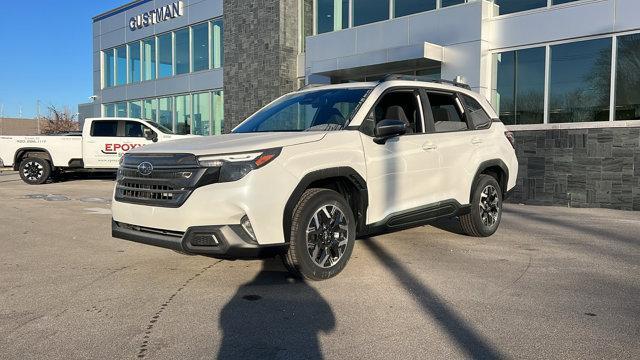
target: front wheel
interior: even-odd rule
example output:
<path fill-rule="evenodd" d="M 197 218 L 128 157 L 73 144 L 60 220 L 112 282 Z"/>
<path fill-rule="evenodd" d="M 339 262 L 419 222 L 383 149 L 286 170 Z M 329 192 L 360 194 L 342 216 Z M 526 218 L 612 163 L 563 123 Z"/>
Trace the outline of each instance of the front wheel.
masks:
<path fill-rule="evenodd" d="M 26 183 L 32 185 L 37 185 L 44 184 L 49 178 L 51 174 L 51 167 L 50 163 L 46 160 L 40 158 L 30 157 L 23 160 L 22 161 L 19 166 L 19 172 L 22 180 Z"/>
<path fill-rule="evenodd" d="M 290 245 L 287 253 L 282 256 L 285 265 L 289 271 L 296 275 L 312 280 L 323 280 L 331 278 L 343 270 L 351 255 L 354 246 L 356 226 L 353 213 L 347 202 L 342 195 L 332 190 L 316 188 L 305 190 L 294 210 L 290 235 Z"/>
<path fill-rule="evenodd" d="M 473 191 L 470 213 L 460 217 L 460 223 L 465 233 L 470 236 L 483 237 L 488 237 L 495 233 L 499 226 L 503 209 L 502 198 L 502 190 L 499 184 L 495 178 L 489 175 L 481 174 L 477 181 Z"/>

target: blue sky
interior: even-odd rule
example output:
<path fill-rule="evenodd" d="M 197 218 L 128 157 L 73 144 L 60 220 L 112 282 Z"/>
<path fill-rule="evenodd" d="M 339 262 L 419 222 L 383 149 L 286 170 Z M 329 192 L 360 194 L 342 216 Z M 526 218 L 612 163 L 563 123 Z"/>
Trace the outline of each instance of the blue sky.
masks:
<path fill-rule="evenodd" d="M 45 0 L 11 1 L 2 0 L 2 19 L 0 23 L 0 105 L 4 117 L 17 117 L 22 106 L 22 117 L 33 117 L 36 113 L 36 101 L 40 100 L 42 114 L 50 104 L 60 108 L 68 105 L 74 114 L 77 110 L 77 104 L 87 102 L 92 94 L 92 17 L 100 13 L 118 7 L 131 0 Z"/>

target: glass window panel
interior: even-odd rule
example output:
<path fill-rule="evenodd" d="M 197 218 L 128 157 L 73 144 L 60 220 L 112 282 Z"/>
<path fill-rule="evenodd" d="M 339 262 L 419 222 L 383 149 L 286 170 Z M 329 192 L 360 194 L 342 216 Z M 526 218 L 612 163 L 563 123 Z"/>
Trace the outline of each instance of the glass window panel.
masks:
<path fill-rule="evenodd" d="M 555 5 L 567 3 L 578 1 L 581 1 L 579 0 L 552 0 L 552 5 Z"/>
<path fill-rule="evenodd" d="M 104 61 L 103 78 L 104 88 L 114 86 L 115 80 L 114 72 L 115 67 L 115 63 L 114 48 L 109 50 L 104 51 Z"/>
<path fill-rule="evenodd" d="M 609 119 L 611 71 L 611 39 L 608 38 L 551 46 L 550 83 L 549 93 L 550 105 L 549 121 L 552 123 L 569 122 L 604 121 Z"/>
<path fill-rule="evenodd" d="M 139 122 L 131 121 L 127 121 L 126 120 L 124 129 L 125 131 L 124 136 L 127 137 L 144 137 L 146 133 L 150 131 L 150 129 L 146 126 Z"/>
<path fill-rule="evenodd" d="M 155 122 L 157 121 L 157 117 L 158 101 L 157 99 L 145 99 L 143 102 L 143 117 L 141 118 Z"/>
<path fill-rule="evenodd" d="M 436 9 L 436 0 L 395 0 L 394 7 L 394 17 L 399 17 L 417 13 Z"/>
<path fill-rule="evenodd" d="M 183 29 L 175 32 L 175 63 L 176 61 L 175 70 L 175 75 L 188 73 L 190 71 L 189 56 L 189 29 Z"/>
<path fill-rule="evenodd" d="M 164 126 L 173 131 L 174 131 L 173 116 L 173 106 L 171 97 L 164 98 L 160 98 L 158 101 L 158 123 Z"/>
<path fill-rule="evenodd" d="M 191 118 L 190 113 L 191 113 L 189 101 L 190 95 L 182 95 L 180 96 L 176 96 L 174 104 L 175 110 L 175 117 L 177 126 L 176 129 L 177 134 L 191 134 Z"/>
<path fill-rule="evenodd" d="M 136 42 L 128 44 L 129 58 L 129 82 L 132 83 L 139 82 L 141 79 L 141 63 L 140 42 Z"/>
<path fill-rule="evenodd" d="M 122 46 L 115 49 L 116 56 L 116 85 L 123 85 L 127 83 L 127 55 L 126 46 Z"/>
<path fill-rule="evenodd" d="M 103 116 L 106 117 L 115 117 L 115 108 L 114 104 L 106 104 L 104 105 L 103 106 Z"/>
<path fill-rule="evenodd" d="M 631 35 L 618 37 L 616 88 L 616 112 L 615 120 L 635 120 L 640 119 L 640 34 L 635 34 Z"/>
<path fill-rule="evenodd" d="M 143 72 L 143 80 L 152 80 L 156 78 L 156 45 L 155 38 L 151 38 L 143 41 L 142 44 L 142 54 L 143 66 L 142 64 Z"/>
<path fill-rule="evenodd" d="M 544 88 L 545 66 L 545 47 L 506 52 L 497 55 L 495 59 L 496 65 L 496 83 L 493 90 L 493 100 L 502 121 L 506 124 L 538 124 L 544 122 Z"/>
<path fill-rule="evenodd" d="M 173 66 L 172 53 L 173 49 L 172 40 L 172 33 L 161 35 L 158 38 L 158 78 L 168 77 L 173 75 Z"/>
<path fill-rule="evenodd" d="M 499 7 L 499 14 L 501 15 L 506 14 L 528 10 L 538 8 L 542 8 L 547 6 L 547 0 L 495 0 L 495 2 Z"/>
<path fill-rule="evenodd" d="M 118 117 L 127 117 L 127 103 L 125 102 L 118 102 L 120 103 L 115 103 L 115 116 Z"/>
<path fill-rule="evenodd" d="M 191 129 L 191 133 L 195 135 L 211 135 L 211 104 L 210 93 L 206 91 L 206 93 L 193 94 L 193 125 Z"/>
<path fill-rule="evenodd" d="M 442 3 L 441 7 L 446 7 L 461 4 L 466 2 L 466 0 L 442 0 L 441 5 Z"/>
<path fill-rule="evenodd" d="M 209 69 L 209 26 L 208 22 L 203 24 L 197 25 L 192 27 L 192 49 L 193 67 L 193 71 L 199 71 Z"/>
<path fill-rule="evenodd" d="M 223 64 L 224 45 L 223 38 L 223 21 L 219 19 L 212 22 L 212 62 L 213 68 L 220 68 Z"/>
<path fill-rule="evenodd" d="M 353 25 L 357 26 L 389 19 L 389 0 L 353 0 Z"/>
<path fill-rule="evenodd" d="M 212 95 L 213 95 L 213 130 L 212 135 L 220 135 L 224 130 L 224 96 L 223 91 L 214 91 Z"/>
<path fill-rule="evenodd" d="M 91 126 L 91 136 L 96 137 L 117 137 L 118 121 L 109 120 L 111 121 L 98 120 L 93 122 Z"/>
<path fill-rule="evenodd" d="M 317 0 L 317 23 L 318 25 L 317 30 L 318 34 L 344 29 L 348 28 L 349 10 L 349 0 Z"/>
<path fill-rule="evenodd" d="M 142 117 L 142 101 L 133 101 L 129 102 L 129 117 L 141 119 Z"/>

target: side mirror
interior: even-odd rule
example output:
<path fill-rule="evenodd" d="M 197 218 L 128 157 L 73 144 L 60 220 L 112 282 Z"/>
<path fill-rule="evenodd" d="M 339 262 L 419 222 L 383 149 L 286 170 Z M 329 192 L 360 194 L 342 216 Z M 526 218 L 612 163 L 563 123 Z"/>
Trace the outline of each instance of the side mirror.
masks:
<path fill-rule="evenodd" d="M 157 142 L 158 141 L 158 137 L 154 130 L 146 130 L 144 136 L 145 134 L 145 139 L 153 142 Z"/>
<path fill-rule="evenodd" d="M 403 121 L 394 119 L 384 119 L 376 124 L 375 129 L 375 135 L 374 142 L 378 144 L 384 144 L 388 139 L 405 134 L 407 130 L 407 125 Z"/>

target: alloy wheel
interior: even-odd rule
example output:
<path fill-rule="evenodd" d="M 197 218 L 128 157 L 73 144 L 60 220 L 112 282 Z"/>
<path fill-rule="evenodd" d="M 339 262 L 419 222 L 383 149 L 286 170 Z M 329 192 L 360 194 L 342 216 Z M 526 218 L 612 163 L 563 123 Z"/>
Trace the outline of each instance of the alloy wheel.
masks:
<path fill-rule="evenodd" d="M 500 201 L 498 192 L 493 185 L 487 185 L 481 192 L 479 207 L 480 207 L 480 213 L 483 224 L 487 227 L 491 227 L 495 225 L 498 220 L 500 209 Z"/>
<path fill-rule="evenodd" d="M 335 205 L 323 205 L 313 215 L 308 225 L 306 232 L 306 241 L 308 253 L 315 264 L 323 268 L 329 268 L 335 265 L 343 256 L 347 248 L 349 235 L 348 226 L 348 219 L 342 211 Z"/>
<path fill-rule="evenodd" d="M 23 173 L 25 177 L 26 178 L 31 181 L 35 181 L 39 179 L 43 176 L 44 171 L 44 167 L 39 163 L 35 161 L 31 161 L 26 164 L 25 165 L 23 169 Z"/>

